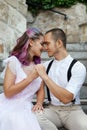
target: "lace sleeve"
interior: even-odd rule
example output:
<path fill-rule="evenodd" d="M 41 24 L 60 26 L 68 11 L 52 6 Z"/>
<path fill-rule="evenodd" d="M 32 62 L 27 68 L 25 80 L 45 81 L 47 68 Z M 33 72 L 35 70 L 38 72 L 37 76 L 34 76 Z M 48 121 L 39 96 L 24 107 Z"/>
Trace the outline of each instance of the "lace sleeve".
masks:
<path fill-rule="evenodd" d="M 22 80 L 26 78 L 27 76 L 24 72 L 21 66 L 21 64 L 15 56 L 12 56 L 8 58 L 4 61 L 5 67 L 5 68 L 0 77 L 4 79 L 5 73 L 7 66 L 9 67 L 13 74 L 14 74 Z"/>
<path fill-rule="evenodd" d="M 16 75 L 16 66 L 15 62 L 11 61 L 9 61 L 7 65 L 9 67 L 12 72 L 12 73 Z"/>
<path fill-rule="evenodd" d="M 3 71 L 0 75 L 0 78 L 4 79 L 5 73 L 7 66 L 9 67 L 12 72 L 12 73 L 16 75 L 16 65 L 15 60 L 10 60 L 6 59 L 8 60 L 3 61 L 3 63 L 5 67 Z"/>

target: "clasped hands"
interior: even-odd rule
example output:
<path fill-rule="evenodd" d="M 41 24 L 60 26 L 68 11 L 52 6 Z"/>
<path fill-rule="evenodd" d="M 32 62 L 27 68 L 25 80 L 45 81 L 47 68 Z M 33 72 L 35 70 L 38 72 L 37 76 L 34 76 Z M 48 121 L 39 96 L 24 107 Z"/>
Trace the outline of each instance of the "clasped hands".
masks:
<path fill-rule="evenodd" d="M 30 71 L 31 77 L 32 75 L 34 79 L 38 77 L 39 75 L 43 80 L 46 74 L 47 76 L 45 67 L 41 64 L 38 64 L 34 66 L 31 72 Z"/>

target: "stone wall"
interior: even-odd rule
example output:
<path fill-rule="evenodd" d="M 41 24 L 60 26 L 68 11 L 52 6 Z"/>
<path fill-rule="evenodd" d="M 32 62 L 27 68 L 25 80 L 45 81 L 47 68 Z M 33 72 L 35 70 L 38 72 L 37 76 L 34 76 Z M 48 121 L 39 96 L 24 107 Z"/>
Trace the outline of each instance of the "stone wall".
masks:
<path fill-rule="evenodd" d="M 67 20 L 64 20 L 64 16 L 57 13 L 55 13 L 51 11 L 43 11 L 39 13 L 37 17 L 32 17 L 32 16 L 29 11 L 27 14 L 27 18 L 28 26 L 29 27 L 33 26 L 39 28 L 44 32 L 47 31 L 47 30 L 55 27 L 59 27 L 63 29 L 66 33 L 67 35 L 67 39 L 69 43 L 74 43 L 78 42 L 76 43 L 86 42 L 87 40 L 87 17 L 86 6 L 82 4 L 78 3 L 77 5 L 72 6 L 72 7 L 67 9 L 63 8 L 56 8 L 53 10 L 58 11 L 59 11 L 66 14 L 67 16 Z"/>
<path fill-rule="evenodd" d="M 16 39 L 25 31 L 26 27 L 26 19 L 27 9 L 27 5 L 24 3 L 27 1 L 23 0 L 0 0 L 0 60 L 7 57 L 9 53 L 9 52 L 12 48 L 15 43 L 16 43 Z"/>

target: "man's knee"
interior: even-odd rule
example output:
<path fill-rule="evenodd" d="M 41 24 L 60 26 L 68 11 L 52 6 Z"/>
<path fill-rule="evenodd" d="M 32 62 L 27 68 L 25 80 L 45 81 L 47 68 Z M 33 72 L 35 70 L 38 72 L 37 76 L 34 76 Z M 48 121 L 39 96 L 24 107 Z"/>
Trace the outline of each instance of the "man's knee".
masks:
<path fill-rule="evenodd" d="M 78 125 L 79 130 L 87 130 L 87 121 L 83 122 L 82 122 L 79 124 Z"/>
<path fill-rule="evenodd" d="M 58 130 L 55 124 L 46 118 L 45 114 L 43 113 L 45 112 L 40 111 L 42 112 L 36 112 L 36 116 L 40 125 L 41 129 L 44 130 L 49 130 L 47 129 L 54 130 Z"/>

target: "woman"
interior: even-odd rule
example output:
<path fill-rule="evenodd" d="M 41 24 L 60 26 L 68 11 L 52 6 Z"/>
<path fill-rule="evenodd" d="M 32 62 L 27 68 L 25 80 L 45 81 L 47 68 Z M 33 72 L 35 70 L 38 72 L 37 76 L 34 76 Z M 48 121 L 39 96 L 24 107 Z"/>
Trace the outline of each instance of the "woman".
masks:
<path fill-rule="evenodd" d="M 17 44 L 16 45 L 12 51 L 10 57 L 5 60 L 6 65 L 7 64 L 4 71 L 5 72 L 4 81 L 4 93 L 0 94 L 0 130 L 41 130 L 40 127 L 33 111 L 38 110 L 39 110 L 43 109 L 42 105 L 44 98 L 44 93 L 42 80 L 40 78 L 34 68 L 35 68 L 35 64 L 41 63 L 40 62 L 40 57 L 43 47 L 42 45 L 44 40 L 43 35 L 38 29 L 34 28 L 30 28 L 17 40 Z M 35 106 L 34 105 L 33 107 L 32 100 L 36 92 L 37 94 L 37 102 Z"/>

